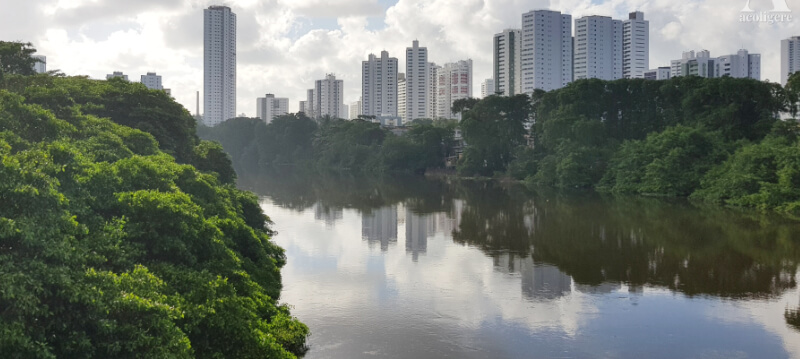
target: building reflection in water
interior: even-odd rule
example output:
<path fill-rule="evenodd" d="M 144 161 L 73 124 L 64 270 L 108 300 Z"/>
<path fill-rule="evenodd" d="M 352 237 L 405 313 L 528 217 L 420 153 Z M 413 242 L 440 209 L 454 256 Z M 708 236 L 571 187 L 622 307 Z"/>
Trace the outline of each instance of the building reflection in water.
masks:
<path fill-rule="evenodd" d="M 501 253 L 493 256 L 494 266 L 495 270 L 507 274 L 518 274 L 521 278 L 521 290 L 524 297 L 528 299 L 537 300 L 553 300 L 570 294 L 572 290 L 572 278 L 568 275 L 559 270 L 556 266 L 544 264 L 536 264 L 530 255 L 522 256 L 511 253 Z"/>
<path fill-rule="evenodd" d="M 412 254 L 412 260 L 416 262 L 420 254 L 426 254 L 427 248 L 428 232 L 429 228 L 428 224 L 430 215 L 413 213 L 410 209 L 407 209 L 405 218 L 406 238 L 406 252 Z"/>
<path fill-rule="evenodd" d="M 390 243 L 396 243 L 397 239 L 398 219 L 398 213 L 397 206 L 389 206 L 371 210 L 373 211 L 362 214 L 362 239 L 367 240 L 370 245 L 378 243 L 382 251 L 387 251 Z"/>
<path fill-rule="evenodd" d="M 326 205 L 320 202 L 317 202 L 314 207 L 315 213 L 315 219 L 319 221 L 323 221 L 329 227 L 333 227 L 337 221 L 343 219 L 343 208 Z"/>

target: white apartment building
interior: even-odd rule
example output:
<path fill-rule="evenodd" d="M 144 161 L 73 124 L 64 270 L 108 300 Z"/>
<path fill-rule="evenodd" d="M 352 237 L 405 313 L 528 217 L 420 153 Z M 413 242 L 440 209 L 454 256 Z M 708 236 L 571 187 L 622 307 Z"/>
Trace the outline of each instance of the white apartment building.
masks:
<path fill-rule="evenodd" d="M 236 16 L 228 6 L 212 6 L 204 10 L 204 120 L 206 125 L 214 126 L 230 118 L 235 117 L 236 111 Z"/>
<path fill-rule="evenodd" d="M 141 78 L 141 83 L 145 85 L 149 89 L 159 90 L 163 90 L 162 81 L 162 77 L 154 72 L 149 72 L 145 75 L 141 75 L 140 80 Z"/>
<path fill-rule="evenodd" d="M 347 111 L 344 105 L 343 97 L 344 95 L 343 84 L 343 80 L 337 80 L 334 74 L 327 74 L 325 79 L 316 81 L 314 92 L 314 97 L 313 101 L 314 109 L 314 114 L 316 118 L 320 118 L 328 116 L 332 118 L 343 118 L 347 116 Z"/>
<path fill-rule="evenodd" d="M 317 118 L 316 113 L 316 96 L 315 89 L 307 89 L 307 94 L 305 106 L 305 114 L 310 118 Z"/>
<path fill-rule="evenodd" d="M 301 99 L 298 104 L 298 113 L 301 112 L 302 112 L 305 114 L 307 114 L 307 104 L 306 106 L 307 101 L 302 101 Z"/>
<path fill-rule="evenodd" d="M 406 52 L 405 77 L 406 75 L 406 105 L 404 123 L 412 121 L 419 118 L 425 118 L 428 114 L 427 109 L 429 100 L 428 97 L 430 90 L 430 76 L 427 47 L 419 47 L 419 42 L 414 40 L 411 47 L 407 47 Z"/>
<path fill-rule="evenodd" d="M 574 65 L 574 80 L 593 78 L 605 80 L 615 80 L 623 77 L 623 21 L 604 16 L 587 16 L 575 20 Z"/>
<path fill-rule="evenodd" d="M 573 80 L 573 63 L 572 24 L 571 15 L 549 10 L 536 10 L 522 14 L 521 59 L 521 80 L 523 93 L 532 93 L 536 88 L 548 91 L 562 88 Z"/>
<path fill-rule="evenodd" d="M 751 54 L 746 50 L 742 49 L 735 54 L 713 58 L 708 50 L 704 50 L 696 52 L 692 51 L 684 52 L 681 60 L 672 60 L 670 68 L 670 77 L 685 76 L 698 76 L 706 78 L 714 78 L 727 76 L 737 78 L 749 78 L 760 80 L 761 64 L 760 54 Z"/>
<path fill-rule="evenodd" d="M 397 88 L 398 62 L 397 58 L 389 57 L 388 51 L 382 51 L 379 58 L 372 54 L 368 55 L 368 60 L 362 62 L 362 93 L 361 97 L 363 114 L 371 116 L 398 116 L 397 99 Z"/>
<path fill-rule="evenodd" d="M 649 69 L 649 21 L 645 20 L 643 12 L 638 11 L 629 13 L 629 19 L 623 22 L 623 78 L 644 78 L 644 72 Z"/>
<path fill-rule="evenodd" d="M 350 120 L 357 119 L 359 115 L 363 115 L 362 103 L 363 105 L 362 98 L 358 98 L 360 99 L 356 101 L 351 103 L 349 107 L 349 118 Z"/>
<path fill-rule="evenodd" d="M 288 98 L 277 98 L 272 94 L 266 94 L 265 97 L 257 98 L 257 116 L 268 124 L 271 123 L 274 118 L 288 114 L 288 105 L 289 101 Z"/>
<path fill-rule="evenodd" d="M 128 76 L 123 73 L 124 72 L 119 71 L 115 71 L 111 74 L 107 74 L 106 77 L 107 81 L 108 79 L 117 78 L 121 78 L 125 80 L 125 81 L 129 81 Z"/>
<path fill-rule="evenodd" d="M 437 118 L 457 119 L 461 120 L 461 115 L 453 114 L 451 110 L 453 104 L 456 100 L 470 98 L 472 95 L 473 64 L 471 59 L 445 64 L 437 71 Z"/>
<path fill-rule="evenodd" d="M 668 67 L 661 67 L 654 69 L 649 70 L 644 73 L 644 79 L 651 80 L 667 80 L 671 78 L 671 68 L 667 66 Z"/>
<path fill-rule="evenodd" d="M 715 60 L 715 70 L 714 77 L 722 77 L 727 76 L 735 78 L 751 78 L 757 80 L 761 79 L 760 73 L 761 71 L 761 58 L 760 54 L 750 54 L 746 49 L 740 49 L 736 54 L 721 56 Z"/>
<path fill-rule="evenodd" d="M 494 35 L 493 44 L 493 79 L 495 90 L 490 93 L 500 92 L 506 96 L 511 96 L 521 93 L 521 56 L 521 29 L 507 29 L 502 32 Z"/>
<path fill-rule="evenodd" d="M 42 55 L 33 55 L 32 57 L 37 60 L 38 60 L 33 66 L 33 68 L 35 72 L 40 74 L 45 73 L 47 72 L 46 67 L 46 56 Z"/>
<path fill-rule="evenodd" d="M 426 107 L 426 113 L 425 117 L 431 119 L 436 119 L 439 113 L 438 96 L 438 72 L 442 67 L 432 62 L 428 64 L 428 72 L 429 76 L 428 85 L 427 97 L 428 101 Z"/>
<path fill-rule="evenodd" d="M 407 110 L 406 103 L 406 81 L 404 73 L 398 73 L 398 113 L 402 123 L 406 123 Z"/>
<path fill-rule="evenodd" d="M 781 84 L 785 86 L 786 85 L 791 74 L 800 71 L 800 36 L 794 36 L 781 41 Z"/>
<path fill-rule="evenodd" d="M 495 80 L 493 79 L 485 79 L 481 84 L 481 97 L 484 98 L 495 94 Z"/>
<path fill-rule="evenodd" d="M 714 60 L 712 59 L 708 50 L 704 50 L 696 52 L 694 51 L 683 52 L 681 60 L 672 60 L 670 77 L 687 76 L 697 76 L 709 78 L 714 76 Z"/>

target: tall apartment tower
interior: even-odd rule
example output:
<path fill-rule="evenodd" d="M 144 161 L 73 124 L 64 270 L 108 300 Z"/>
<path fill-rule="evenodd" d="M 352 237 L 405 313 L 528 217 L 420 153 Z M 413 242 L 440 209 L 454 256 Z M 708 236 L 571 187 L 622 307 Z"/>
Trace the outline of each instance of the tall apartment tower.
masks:
<path fill-rule="evenodd" d="M 571 15 L 549 10 L 536 10 L 522 14 L 521 61 L 522 93 L 532 93 L 536 88 L 548 91 L 562 88 L 573 80 L 573 67 L 572 20 Z"/>
<path fill-rule="evenodd" d="M 407 116 L 406 108 L 407 110 L 406 103 L 406 79 L 404 73 L 398 73 L 398 114 L 401 119 L 401 123 L 406 123 L 406 114 Z"/>
<path fill-rule="evenodd" d="M 506 96 L 512 96 L 521 92 L 521 73 L 520 64 L 521 40 L 521 29 L 507 29 L 502 32 L 494 35 L 493 44 L 493 77 L 495 86 L 495 90 L 490 93 L 499 92 Z"/>
<path fill-rule="evenodd" d="M 349 114 L 348 118 L 351 120 L 359 118 L 358 117 L 358 116 L 363 114 L 362 99 L 363 98 L 358 98 L 360 99 L 356 101 L 351 103 L 349 107 Z"/>
<path fill-rule="evenodd" d="M 462 116 L 451 113 L 452 106 L 454 101 L 472 97 L 473 64 L 471 59 L 445 64 L 437 71 L 437 103 L 438 109 L 436 118 L 456 119 L 460 120 Z"/>
<path fill-rule="evenodd" d="M 163 90 L 162 81 L 162 77 L 154 72 L 149 72 L 145 75 L 141 75 L 140 82 L 145 85 L 148 89 Z"/>
<path fill-rule="evenodd" d="M 46 56 L 42 55 L 33 55 L 32 57 L 36 59 L 37 61 L 33 66 L 34 71 L 39 74 L 47 72 L 46 67 Z"/>
<path fill-rule="evenodd" d="M 268 124 L 272 122 L 273 119 L 279 116 L 286 115 L 288 112 L 288 98 L 277 98 L 272 94 L 266 94 L 265 97 L 257 98 L 257 116 Z"/>
<path fill-rule="evenodd" d="M 495 80 L 491 78 L 484 80 L 481 84 L 481 98 L 485 98 L 489 96 L 496 94 Z"/>
<path fill-rule="evenodd" d="M 575 20 L 574 73 L 574 80 L 596 78 L 604 80 L 615 80 L 623 77 L 623 22 L 604 16 L 587 16 Z"/>
<path fill-rule="evenodd" d="M 347 116 L 343 99 L 344 94 L 343 89 L 343 80 L 337 80 L 334 74 L 327 74 L 325 79 L 316 81 L 314 92 L 314 113 L 317 118 L 321 118 L 327 116 L 334 118 L 342 118 Z"/>
<path fill-rule="evenodd" d="M 794 36 L 781 41 L 781 84 L 785 86 L 786 85 L 791 74 L 800 71 L 800 36 Z"/>
<path fill-rule="evenodd" d="M 305 114 L 310 118 L 317 118 L 316 112 L 316 96 L 315 89 L 307 89 L 307 95 L 305 103 Z"/>
<path fill-rule="evenodd" d="M 434 63 L 430 62 L 428 64 L 428 74 L 429 76 L 428 83 L 426 111 L 425 118 L 434 119 L 439 118 L 438 92 L 439 88 L 438 81 L 438 74 L 442 67 Z"/>
<path fill-rule="evenodd" d="M 204 123 L 209 126 L 214 126 L 228 119 L 236 116 L 236 16 L 228 6 L 212 6 L 204 10 Z"/>
<path fill-rule="evenodd" d="M 649 21 L 645 20 L 643 12 L 636 11 L 629 14 L 629 19 L 623 22 L 623 78 L 644 78 L 644 72 L 649 71 Z"/>
<path fill-rule="evenodd" d="M 364 115 L 377 116 L 390 116 L 394 117 L 398 116 L 397 97 L 398 58 L 389 57 L 388 51 L 382 51 L 379 58 L 372 54 L 368 55 L 368 60 L 362 62 L 362 94 L 361 107 Z"/>
<path fill-rule="evenodd" d="M 419 42 L 414 40 L 411 47 L 407 47 L 406 52 L 405 76 L 406 76 L 406 113 L 404 118 L 404 122 L 409 122 L 419 118 L 425 118 L 427 114 L 428 97 L 430 89 L 430 74 L 428 60 L 428 53 L 426 47 L 419 47 Z"/>

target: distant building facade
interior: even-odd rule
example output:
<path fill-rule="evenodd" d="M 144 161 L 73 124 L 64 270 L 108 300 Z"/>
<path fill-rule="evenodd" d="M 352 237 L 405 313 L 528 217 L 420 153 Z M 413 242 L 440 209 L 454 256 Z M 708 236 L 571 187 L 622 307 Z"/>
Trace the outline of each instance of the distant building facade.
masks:
<path fill-rule="evenodd" d="M 236 116 L 236 16 L 228 6 L 212 6 L 204 10 L 204 120 L 206 125 L 213 126 Z"/>
<path fill-rule="evenodd" d="M 47 67 L 46 65 L 47 61 L 46 56 L 42 55 L 34 55 L 33 58 L 37 60 L 37 61 L 33 66 L 33 68 L 35 72 L 40 74 L 48 72 L 47 71 Z"/>
<path fill-rule="evenodd" d="M 786 85 L 791 74 L 800 71 L 800 36 L 794 36 L 781 41 L 781 84 L 785 86 Z"/>
<path fill-rule="evenodd" d="M 108 79 L 117 78 L 121 78 L 126 81 L 129 81 L 128 76 L 123 73 L 124 72 L 119 71 L 115 71 L 111 74 L 107 74 L 106 77 L 107 81 Z"/>
<path fill-rule="evenodd" d="M 522 14 L 521 63 L 522 93 L 531 93 L 536 89 L 548 91 L 562 88 L 571 82 L 573 78 L 573 66 L 572 21 L 571 15 L 549 10 L 535 10 Z"/>
<path fill-rule="evenodd" d="M 145 85 L 149 89 L 160 90 L 164 90 L 162 83 L 162 77 L 154 72 L 149 72 L 145 75 L 141 75 L 140 80 L 141 78 L 141 83 Z"/>
<path fill-rule="evenodd" d="M 429 100 L 428 96 L 431 90 L 430 79 L 430 69 L 428 61 L 428 52 L 426 47 L 419 47 L 419 41 L 414 40 L 411 47 L 406 48 L 405 80 L 406 100 L 406 105 L 404 121 L 409 122 L 419 118 L 425 118 L 428 114 L 427 109 Z"/>
<path fill-rule="evenodd" d="M 671 78 L 671 67 L 659 67 L 659 68 L 648 70 L 644 75 L 644 79 L 651 80 L 667 80 Z"/>
<path fill-rule="evenodd" d="M 334 74 L 327 74 L 325 79 L 317 80 L 314 91 L 314 114 L 316 118 L 320 118 L 328 116 L 334 118 L 345 118 L 347 114 L 343 99 L 344 93 L 343 80 L 337 80 Z"/>
<path fill-rule="evenodd" d="M 397 99 L 397 88 L 398 62 L 397 58 L 389 57 L 388 51 L 382 51 L 380 57 L 370 54 L 367 61 L 362 61 L 362 87 L 361 102 L 362 112 L 365 115 L 378 116 L 398 116 Z"/>
<path fill-rule="evenodd" d="M 750 54 L 747 50 L 742 49 L 735 54 L 713 58 L 708 50 L 684 52 L 681 59 L 671 61 L 670 77 L 687 76 L 697 76 L 707 78 L 715 78 L 728 76 L 735 78 L 751 78 L 756 80 L 760 80 L 761 64 L 760 54 Z"/>
<path fill-rule="evenodd" d="M 495 88 L 491 93 L 498 92 L 506 96 L 511 96 L 521 93 L 521 41 L 522 30 L 518 29 L 507 29 L 502 32 L 494 35 L 493 42 L 493 80 Z"/>
<path fill-rule="evenodd" d="M 285 115 L 288 113 L 289 98 L 277 98 L 272 94 L 266 94 L 265 97 L 257 98 L 257 116 L 268 124 L 271 123 L 274 118 Z"/>
<path fill-rule="evenodd" d="M 493 79 L 485 79 L 481 84 L 481 97 L 484 98 L 495 94 L 495 80 Z"/>
<path fill-rule="evenodd" d="M 623 78 L 623 21 L 603 16 L 587 16 L 575 20 L 574 70 L 574 80 L 594 78 L 605 80 L 614 80 Z"/>
<path fill-rule="evenodd" d="M 629 19 L 623 22 L 623 78 L 643 78 L 645 73 L 649 68 L 649 21 L 645 19 L 644 13 L 639 11 L 629 13 Z"/>
<path fill-rule="evenodd" d="M 466 99 L 472 97 L 473 64 L 471 59 L 445 64 L 437 70 L 437 103 L 438 109 L 436 118 L 457 119 L 461 119 L 461 114 L 453 114 L 451 110 L 454 102 L 460 99 Z"/>

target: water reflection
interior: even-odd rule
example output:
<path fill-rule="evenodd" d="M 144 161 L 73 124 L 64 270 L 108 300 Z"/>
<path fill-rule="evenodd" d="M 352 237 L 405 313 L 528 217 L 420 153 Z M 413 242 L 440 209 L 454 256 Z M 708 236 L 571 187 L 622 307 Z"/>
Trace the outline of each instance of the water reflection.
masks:
<path fill-rule="evenodd" d="M 362 238 L 368 241 L 371 245 L 377 243 L 382 251 L 387 251 L 390 243 L 396 243 L 397 239 L 398 217 L 397 206 L 386 206 L 380 208 L 365 212 L 361 214 L 362 222 Z"/>
<path fill-rule="evenodd" d="M 785 332 L 800 329 L 797 300 L 783 305 L 786 294 L 796 295 L 796 276 L 800 254 L 800 225 L 774 217 L 696 205 L 683 201 L 606 197 L 591 193 L 562 194 L 529 192 L 523 188 L 492 183 L 424 180 L 418 178 L 374 179 L 336 176 L 311 178 L 284 174 L 277 176 L 241 176 L 239 185 L 269 198 L 271 215 L 284 210 L 296 212 L 298 220 L 309 209 L 317 222 L 331 228 L 326 232 L 310 232 L 281 244 L 289 247 L 290 263 L 309 271 L 318 265 L 320 269 L 293 293 L 311 307 L 342 306 L 336 316 L 326 316 L 316 327 L 317 345 L 346 346 L 348 336 L 364 334 L 339 328 L 326 331 L 328 323 L 346 323 L 348 317 L 372 332 L 386 330 L 386 324 L 416 333 L 394 341 L 418 343 L 419 357 L 446 356 L 451 349 L 461 357 L 530 357 L 523 349 L 536 345 L 543 357 L 564 356 L 655 357 L 653 338 L 685 338 L 662 349 L 672 357 L 741 355 L 720 349 L 724 343 L 751 340 L 740 350 L 768 357 L 786 356 L 783 348 L 764 329 L 780 334 L 786 349 L 799 356 L 799 336 Z M 649 307 L 647 331 L 631 316 L 631 306 Z M 610 331 L 623 342 L 597 340 Z M 365 356 L 363 352 L 342 351 L 337 357 Z M 385 350 L 384 336 L 370 344 Z M 281 229 L 283 237 L 304 228 Z M 339 240 L 314 241 L 308 238 L 329 236 Z M 761 324 L 738 327 L 732 325 L 757 320 Z M 355 233 L 351 233 L 348 218 L 355 220 Z M 575 346 L 567 356 L 559 349 Z M 284 213 L 283 223 L 296 218 Z M 501 338 L 494 338 L 497 331 L 507 333 Z M 469 331 L 481 334 L 463 337 Z"/>

